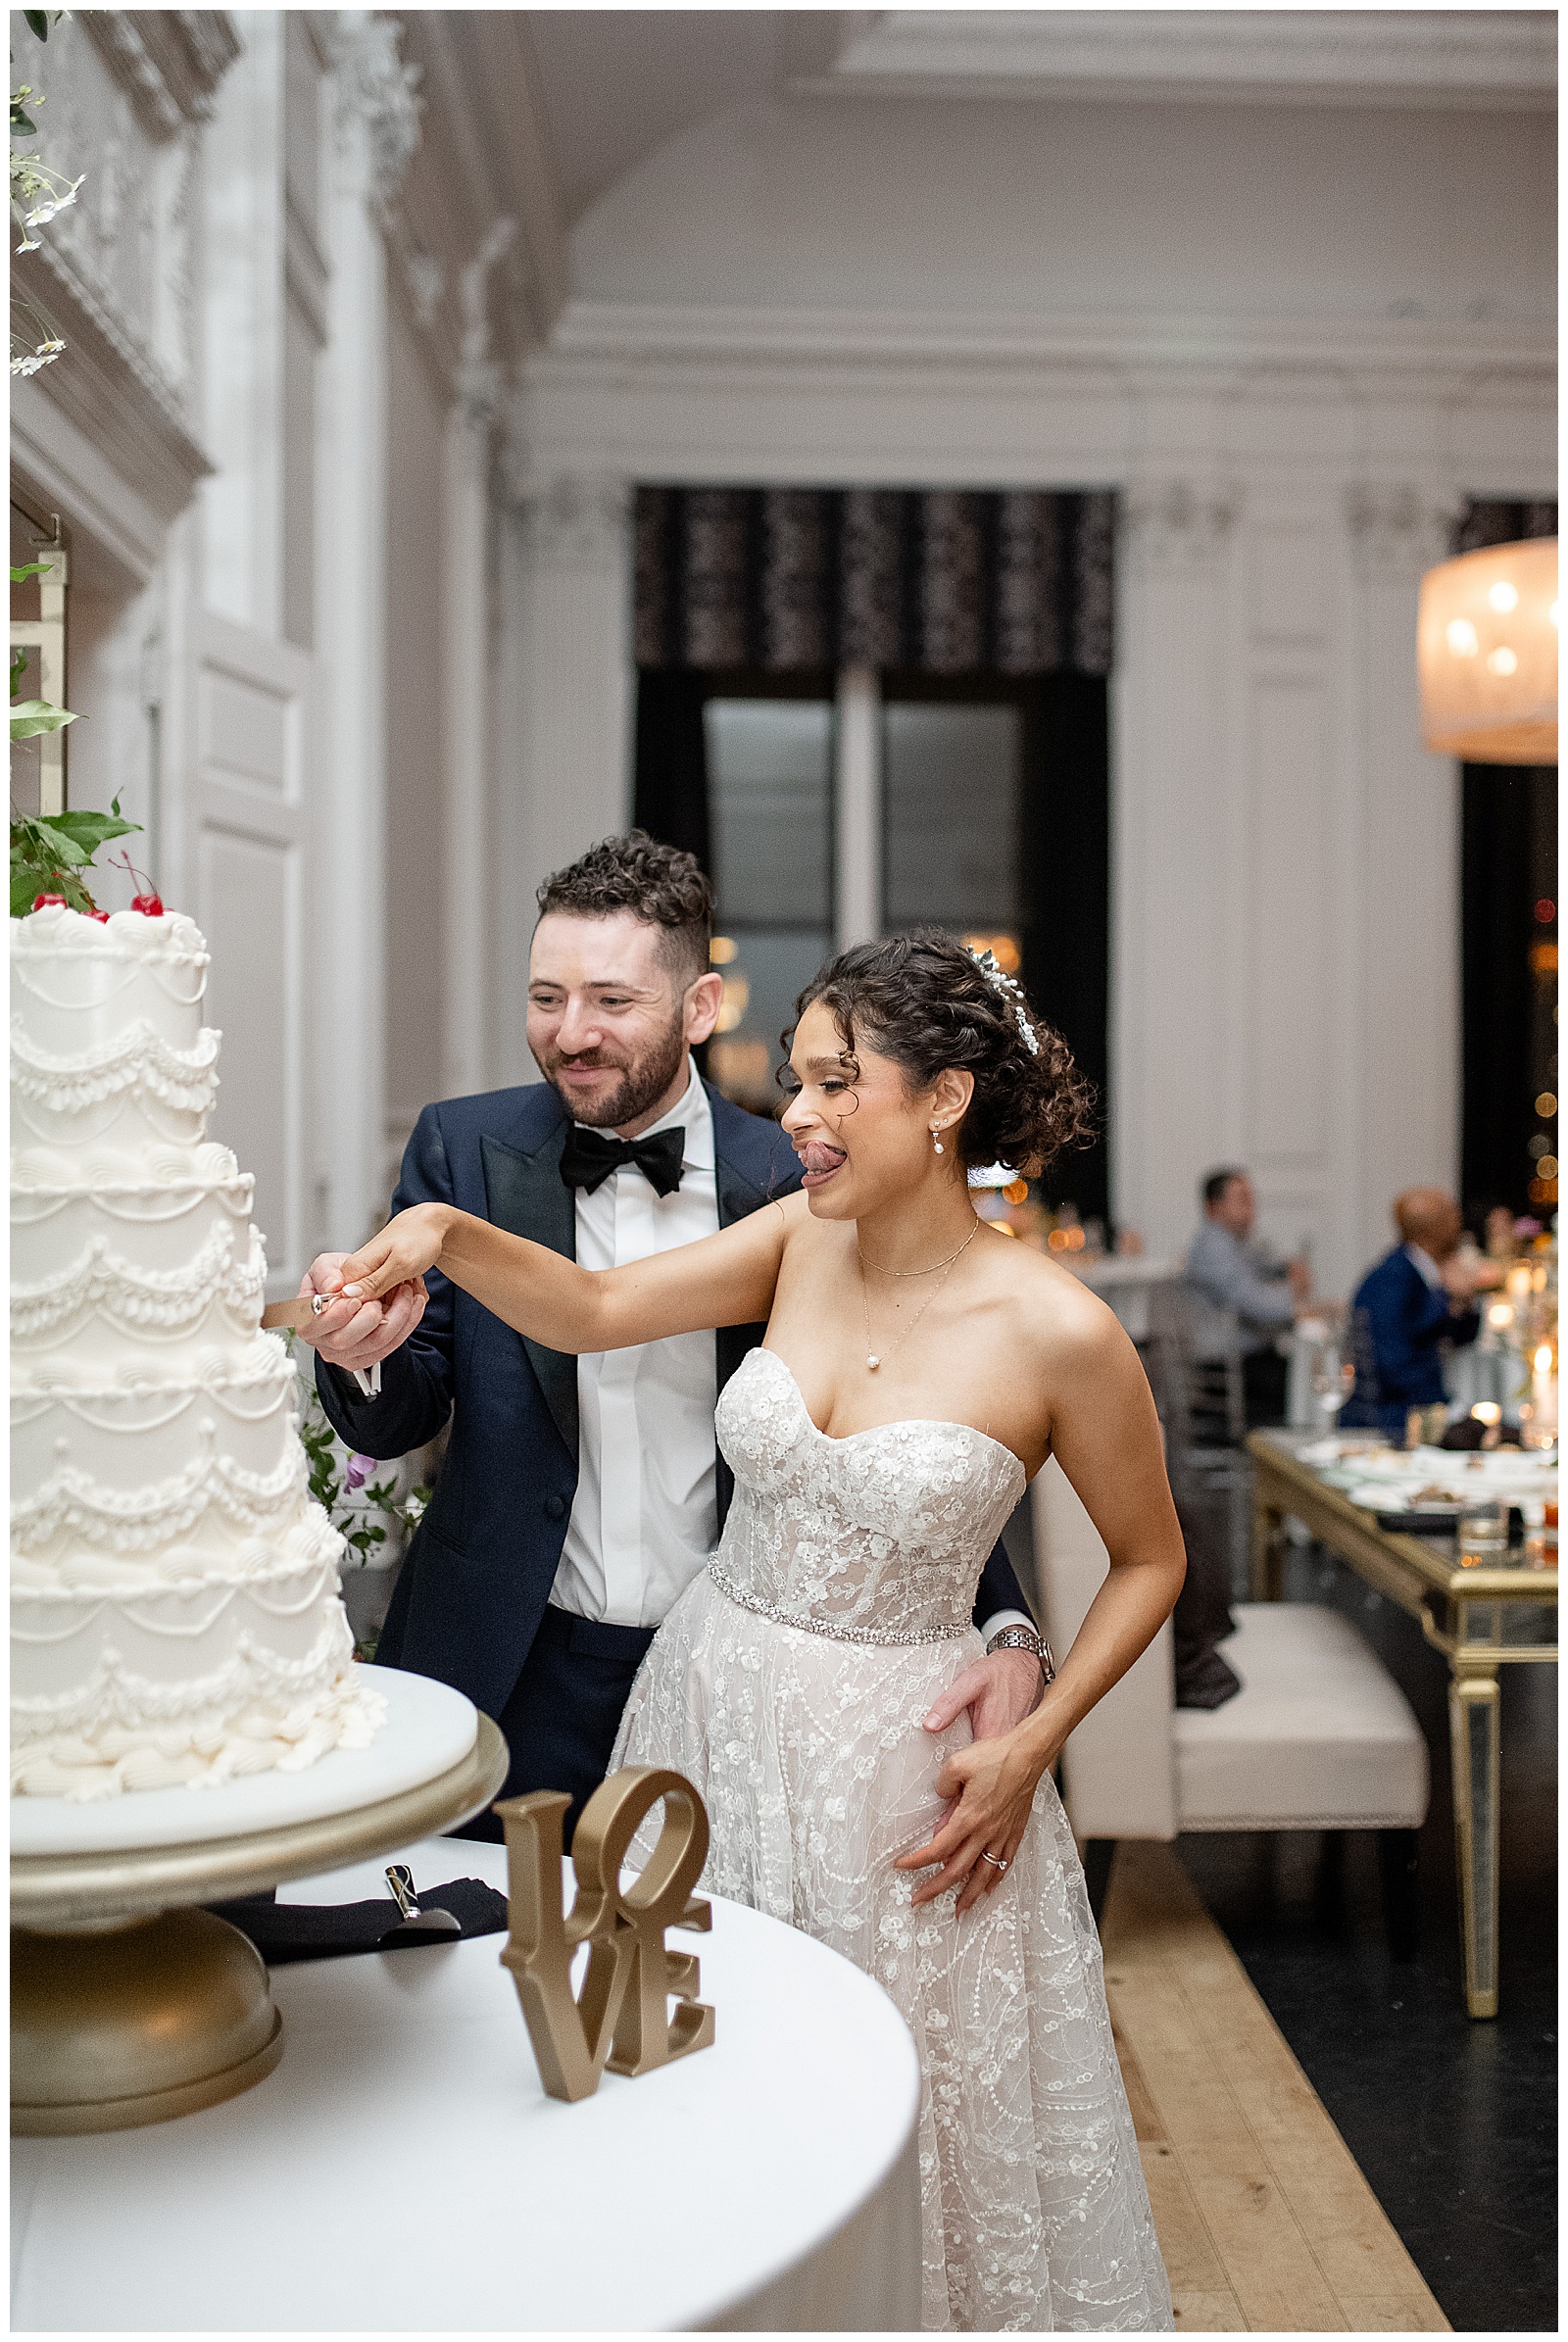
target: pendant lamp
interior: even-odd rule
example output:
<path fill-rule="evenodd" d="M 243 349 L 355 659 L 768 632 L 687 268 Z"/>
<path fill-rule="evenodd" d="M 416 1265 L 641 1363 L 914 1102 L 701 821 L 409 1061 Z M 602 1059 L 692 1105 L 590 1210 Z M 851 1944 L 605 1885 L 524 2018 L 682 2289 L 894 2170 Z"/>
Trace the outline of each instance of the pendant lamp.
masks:
<path fill-rule="evenodd" d="M 1428 571 L 1422 580 L 1418 628 L 1418 655 L 1424 740 L 1428 749 L 1479 763 L 1549 765 L 1557 762 L 1558 545 L 1552 537 L 1489 547 L 1450 560 Z"/>

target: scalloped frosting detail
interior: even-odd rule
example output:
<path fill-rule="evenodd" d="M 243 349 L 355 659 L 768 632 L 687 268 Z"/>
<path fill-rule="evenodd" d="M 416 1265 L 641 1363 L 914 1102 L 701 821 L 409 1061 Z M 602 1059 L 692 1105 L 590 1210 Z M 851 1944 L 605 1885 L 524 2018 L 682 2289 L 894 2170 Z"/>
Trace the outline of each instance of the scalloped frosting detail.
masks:
<path fill-rule="evenodd" d="M 251 1227 L 245 1259 L 236 1258 L 235 1230 L 221 1223 L 214 1229 L 186 1268 L 167 1271 L 145 1270 L 111 1251 L 106 1238 L 94 1238 L 83 1254 L 55 1276 L 29 1286 L 14 1285 L 11 1302 L 12 1340 L 23 1342 L 58 1342 L 92 1315 L 152 1341 L 166 1342 L 195 1333 L 216 1303 L 254 1328 L 260 1314 L 266 1280 L 265 1252 L 259 1233 Z"/>
<path fill-rule="evenodd" d="M 304 1451 L 293 1439 L 277 1466 L 268 1473 L 250 1472 L 215 1449 L 214 1426 L 205 1423 L 198 1433 L 202 1450 L 183 1471 L 142 1489 L 111 1489 L 74 1465 L 66 1462 L 28 1496 L 13 1498 L 12 1534 L 17 1552 L 31 1555 L 67 1537 L 122 1553 L 145 1552 L 188 1536 L 208 1515 L 217 1515 L 245 1537 L 263 1534 L 301 1500 L 308 1483 Z"/>
<path fill-rule="evenodd" d="M 11 1085 L 16 1098 L 55 1115 L 76 1113 L 105 1104 L 134 1091 L 172 1110 L 204 1116 L 212 1108 L 218 1086 L 216 1067 L 221 1037 L 220 1030 L 203 1027 L 192 1050 L 174 1049 L 146 1019 L 138 1019 L 100 1050 L 65 1056 L 42 1049 L 26 1034 L 20 1016 L 13 1016 L 11 1031 Z"/>
<path fill-rule="evenodd" d="M 19 1377 L 12 1382 L 10 1419 L 14 1432 L 24 1429 L 54 1413 L 114 1439 L 163 1430 L 183 1418 L 197 1404 L 215 1406 L 234 1424 L 258 1425 L 287 1409 L 291 1417 L 290 1432 L 297 1430 L 298 1414 L 288 1406 L 296 1377 L 286 1358 L 280 1374 L 270 1360 L 262 1371 L 219 1373 L 156 1386 L 143 1382 L 135 1388 L 55 1382 L 31 1389 Z"/>
<path fill-rule="evenodd" d="M 150 1556 L 83 1545 L 72 1547 L 51 1560 L 14 1551 L 11 1564 L 11 1597 L 13 1620 L 38 1609 L 87 1615 L 92 1605 L 106 1595 L 122 1601 L 153 1595 L 197 1601 L 213 1584 L 262 1582 L 311 1569 L 337 1574 L 345 1548 L 342 1537 L 315 1501 L 302 1499 L 296 1518 L 280 1531 L 274 1527 L 264 1537 L 246 1537 L 220 1551 L 189 1543 L 173 1544 Z M 56 1640 L 74 1631 L 67 1623 L 34 1639 Z"/>
<path fill-rule="evenodd" d="M 161 1225 L 188 1215 L 205 1199 L 220 1198 L 236 1217 L 249 1217 L 254 1192 L 254 1175 L 241 1172 L 230 1149 L 212 1142 L 182 1147 L 177 1142 L 162 1142 L 133 1153 L 123 1147 L 92 1145 L 76 1150 L 40 1147 L 15 1149 L 11 1167 L 12 1224 L 25 1229 L 43 1225 L 74 1204 L 89 1203 L 105 1216 L 137 1225 Z"/>

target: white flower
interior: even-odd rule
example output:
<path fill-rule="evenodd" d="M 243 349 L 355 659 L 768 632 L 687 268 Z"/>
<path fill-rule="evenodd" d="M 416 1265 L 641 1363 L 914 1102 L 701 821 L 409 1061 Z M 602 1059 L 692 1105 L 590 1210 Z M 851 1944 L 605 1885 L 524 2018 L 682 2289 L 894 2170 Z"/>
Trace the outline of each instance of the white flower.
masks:
<path fill-rule="evenodd" d="M 82 182 L 79 177 L 75 182 L 71 183 L 64 191 L 54 195 L 25 215 L 24 224 L 28 228 L 38 227 L 51 221 L 62 211 L 74 203 L 76 192 Z"/>

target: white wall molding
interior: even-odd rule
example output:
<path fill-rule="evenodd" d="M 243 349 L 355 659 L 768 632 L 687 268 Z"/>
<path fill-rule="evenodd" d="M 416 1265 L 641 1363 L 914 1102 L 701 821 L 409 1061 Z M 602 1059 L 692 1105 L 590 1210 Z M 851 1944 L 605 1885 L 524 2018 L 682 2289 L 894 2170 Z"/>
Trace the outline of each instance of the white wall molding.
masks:
<path fill-rule="evenodd" d="M 633 679 L 630 617 L 630 483 L 612 474 L 564 472 L 537 474 L 508 514 L 504 534 L 498 662 L 501 757 L 495 823 L 496 946 L 492 958 L 499 1079 L 533 1079 L 523 1032 L 528 946 L 535 891 L 542 879 L 599 837 L 624 828 L 630 816 Z"/>
<path fill-rule="evenodd" d="M 625 561 L 630 510 L 630 490 L 624 478 L 569 472 L 514 490 L 523 521 L 527 546 L 537 564 L 566 567 L 619 565 Z"/>
<path fill-rule="evenodd" d="M 705 304 L 612 302 L 577 297 L 565 304 L 547 348 L 528 359 L 527 379 L 542 386 L 583 378 L 595 367 L 612 368 L 617 384 L 634 387 L 688 360 L 709 371 L 728 361 L 748 383 L 778 372 L 798 387 L 826 386 L 867 368 L 956 368 L 967 386 L 981 390 L 1018 370 L 1145 367 L 1182 375 L 1218 370 L 1217 388 L 1238 368 L 1307 368 L 1321 375 L 1321 395 L 1334 398 L 1370 381 L 1418 382 L 1429 391 L 1437 372 L 1465 378 L 1517 377 L 1544 399 L 1553 394 L 1557 335 L 1553 319 L 1384 317 L 1337 314 L 1209 315 L 1139 311 L 1043 315 L 937 309 L 885 312 L 808 308 L 720 308 Z"/>
<path fill-rule="evenodd" d="M 795 83 L 812 94 L 1056 98 L 1446 107 L 1498 106 L 1546 112 L 1554 102 L 1556 68 L 1554 24 L 1548 12 L 1493 10 L 1104 10 L 1075 9 L 895 10 L 847 16 L 834 58 Z"/>
<path fill-rule="evenodd" d="M 1355 482 L 1346 491 L 1345 512 L 1356 565 L 1362 576 L 1408 582 L 1446 557 L 1450 531 L 1458 515 L 1459 499 L 1435 497 L 1411 483 L 1374 484 Z"/>
<path fill-rule="evenodd" d="M 1242 493 L 1234 484 L 1203 488 L 1184 479 L 1132 486 L 1123 497 L 1121 547 L 1135 572 L 1153 576 L 1186 575 L 1212 570 L 1234 528 L 1242 508 Z"/>
<path fill-rule="evenodd" d="M 387 255 L 374 211 L 389 169 L 386 140 L 396 147 L 408 125 L 393 41 L 368 29 L 372 20 L 340 14 L 333 37 L 337 136 L 324 206 L 329 337 L 322 363 L 318 467 L 318 576 L 321 579 L 319 648 L 326 679 L 318 754 L 323 784 L 314 851 L 326 879 L 318 964 L 319 995 L 326 1005 L 317 1036 L 317 1184 L 320 1223 L 340 1245 L 358 1242 L 385 1206 L 386 1104 L 385 1021 L 387 348 Z"/>
<path fill-rule="evenodd" d="M 172 384 L 145 345 L 132 333 L 69 253 L 50 245 L 12 264 L 20 284 L 31 293 L 67 342 L 67 357 L 12 390 L 27 394 L 23 408 L 40 402 L 53 407 L 86 438 L 139 503 L 167 525 L 186 507 L 197 485 L 214 467 L 189 428 L 189 419 Z"/>
<path fill-rule="evenodd" d="M 338 135 L 356 171 L 366 176 L 368 197 L 376 207 L 390 204 L 398 194 L 420 138 L 419 68 L 401 59 L 403 28 L 397 18 L 356 10 L 339 10 L 327 43 L 335 76 Z"/>
<path fill-rule="evenodd" d="M 89 9 L 77 13 L 84 29 L 118 84 L 132 101 L 150 136 L 169 137 L 186 123 L 206 122 L 212 116 L 214 95 L 220 77 L 241 51 L 232 12 L 224 10 L 183 11 Z"/>

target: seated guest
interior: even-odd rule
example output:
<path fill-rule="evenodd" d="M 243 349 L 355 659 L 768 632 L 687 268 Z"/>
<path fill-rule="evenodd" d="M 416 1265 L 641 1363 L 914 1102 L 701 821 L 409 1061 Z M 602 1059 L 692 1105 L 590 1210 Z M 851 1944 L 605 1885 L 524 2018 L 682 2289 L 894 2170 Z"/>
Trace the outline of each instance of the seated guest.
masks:
<path fill-rule="evenodd" d="M 1459 1269 L 1454 1258 L 1462 1232 L 1461 1212 L 1452 1197 L 1438 1188 L 1415 1188 L 1398 1195 L 1392 1209 L 1400 1242 L 1368 1272 L 1353 1296 L 1352 1311 L 1359 1328 L 1357 1384 L 1340 1418 L 1345 1425 L 1377 1426 L 1402 1438 L 1408 1410 L 1445 1403 L 1442 1360 L 1446 1349 L 1473 1341 L 1480 1325 L 1473 1295 L 1482 1284 L 1494 1282 L 1495 1270 L 1484 1263 L 1479 1275 Z"/>
<path fill-rule="evenodd" d="M 1240 1167 L 1224 1167 L 1210 1172 L 1200 1185 L 1204 1218 L 1189 1249 L 1185 1280 L 1200 1306 L 1194 1343 L 1200 1361 L 1226 1357 L 1232 1342 L 1231 1318 L 1240 1330 L 1244 1393 L 1249 1428 L 1284 1422 L 1288 1364 L 1275 1345 L 1279 1333 L 1292 1325 L 1310 1287 L 1309 1271 L 1304 1261 L 1283 1262 L 1252 1242 L 1257 1200 L 1249 1175 Z"/>

